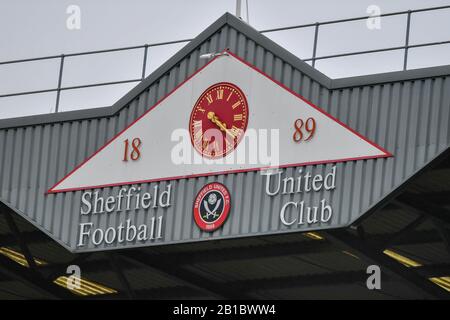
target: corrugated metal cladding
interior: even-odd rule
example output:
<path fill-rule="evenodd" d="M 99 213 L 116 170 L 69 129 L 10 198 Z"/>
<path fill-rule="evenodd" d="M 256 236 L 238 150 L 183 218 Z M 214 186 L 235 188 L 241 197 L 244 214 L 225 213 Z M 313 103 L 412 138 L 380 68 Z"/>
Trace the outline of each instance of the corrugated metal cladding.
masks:
<path fill-rule="evenodd" d="M 331 225 L 323 225 L 316 228 L 326 228 L 338 224 L 348 224 L 357 219 L 449 146 L 450 134 L 450 77 L 446 76 L 416 80 L 329 90 L 286 62 L 229 25 L 225 25 L 172 69 L 138 96 L 115 116 L 104 118 L 21 127 L 0 130 L 0 190 L 1 199 L 69 249 L 76 250 L 78 224 L 82 221 L 79 214 L 81 191 L 45 196 L 47 189 L 95 151 L 205 63 L 198 55 L 208 52 L 217 52 L 227 48 L 328 112 L 362 134 L 394 154 L 394 158 L 350 162 L 338 164 L 337 188 L 330 194 L 307 194 L 306 202 L 316 202 L 323 197 L 331 199 L 337 215 Z M 129 213 L 94 216 L 93 221 L 98 226 L 114 226 L 129 217 L 137 223 L 149 222 L 152 216 L 166 214 L 164 229 L 165 243 L 295 231 L 300 229 L 289 229 L 280 226 L 278 214 L 281 205 L 290 199 L 300 201 L 300 195 L 269 197 L 263 191 L 260 174 L 254 172 L 212 177 L 173 181 L 172 207 L 146 213 Z M 234 200 L 232 211 L 227 222 L 223 228 L 211 234 L 200 232 L 193 221 L 192 214 L 193 197 L 204 184 L 211 181 L 219 181 L 227 185 Z M 332 165 L 319 165 L 306 169 L 315 172 L 327 172 Z M 116 187 L 101 191 L 105 194 L 118 192 Z M 297 169 L 291 168 L 285 171 L 290 175 Z M 154 184 L 142 186 L 150 190 Z M 104 249 L 91 247 L 79 250 Z M 148 242 L 140 245 L 162 244 Z M 162 182 L 161 188 L 168 183 Z"/>

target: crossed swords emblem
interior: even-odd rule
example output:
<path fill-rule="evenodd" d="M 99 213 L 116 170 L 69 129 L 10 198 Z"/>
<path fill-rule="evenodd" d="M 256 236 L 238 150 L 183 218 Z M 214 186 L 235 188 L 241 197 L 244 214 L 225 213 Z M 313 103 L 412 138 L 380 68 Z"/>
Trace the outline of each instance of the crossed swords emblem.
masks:
<path fill-rule="evenodd" d="M 211 215 L 215 220 L 219 215 L 217 212 L 218 209 L 221 203 L 221 200 L 223 199 L 217 199 L 217 195 L 213 193 L 211 193 L 208 197 L 208 199 L 203 201 L 204 206 L 206 211 L 207 211 L 206 215 L 203 216 L 204 219 L 208 219 Z M 211 211 L 210 206 L 211 205 L 212 206 L 216 205 L 215 206 Z"/>

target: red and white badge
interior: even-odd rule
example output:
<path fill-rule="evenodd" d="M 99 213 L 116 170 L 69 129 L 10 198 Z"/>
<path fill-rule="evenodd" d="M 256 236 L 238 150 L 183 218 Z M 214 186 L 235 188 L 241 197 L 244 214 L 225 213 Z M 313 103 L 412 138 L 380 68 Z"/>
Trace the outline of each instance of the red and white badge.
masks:
<path fill-rule="evenodd" d="M 214 182 L 206 185 L 199 191 L 195 199 L 193 210 L 194 219 L 199 228 L 205 231 L 211 232 L 221 227 L 227 219 L 230 209 L 231 204 L 230 201 L 230 194 L 227 188 L 221 183 Z"/>

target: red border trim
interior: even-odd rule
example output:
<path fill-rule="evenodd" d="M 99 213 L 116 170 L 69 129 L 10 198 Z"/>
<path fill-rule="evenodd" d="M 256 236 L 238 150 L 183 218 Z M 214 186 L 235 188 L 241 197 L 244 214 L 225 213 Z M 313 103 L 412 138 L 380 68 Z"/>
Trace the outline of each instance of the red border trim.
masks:
<path fill-rule="evenodd" d="M 220 53 L 226 53 L 235 58 L 275 83 L 300 99 L 315 109 L 336 122 L 376 148 L 381 151 L 384 155 L 373 156 L 327 160 L 314 162 L 297 163 L 280 166 L 271 166 L 218 172 L 161 178 L 111 184 L 54 190 L 59 185 L 91 159 L 110 144 L 124 132 L 160 104 L 182 86 L 219 57 L 220 55 L 215 57 L 178 85 L 174 89 L 126 127 L 118 133 L 102 147 L 95 152 L 72 170 L 67 175 L 48 190 L 45 194 L 51 194 L 58 193 L 110 187 L 121 186 L 154 182 L 192 178 L 235 173 L 248 172 L 268 169 L 273 168 L 284 168 L 297 166 L 318 165 L 322 164 L 342 162 L 382 158 L 393 157 L 393 154 L 363 136 L 339 120 L 318 107 L 280 82 L 274 79 L 246 61 L 239 57 L 228 49 Z"/>

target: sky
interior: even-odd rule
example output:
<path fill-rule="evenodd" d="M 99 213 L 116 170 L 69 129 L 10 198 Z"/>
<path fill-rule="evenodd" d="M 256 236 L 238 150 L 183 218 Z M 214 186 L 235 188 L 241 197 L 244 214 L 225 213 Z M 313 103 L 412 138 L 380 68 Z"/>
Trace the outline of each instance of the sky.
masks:
<path fill-rule="evenodd" d="M 83 0 L 79 1 L 51 0 L 0 0 L 0 61 L 137 45 L 193 38 L 226 12 L 235 13 L 235 0 L 210 1 L 202 0 L 164 0 Z M 375 6 L 383 13 L 428 7 L 450 5 L 450 0 L 316 0 L 312 1 L 296 0 L 248 0 L 250 25 L 259 30 L 367 15 L 367 10 Z M 366 20 L 362 21 L 321 27 L 319 35 L 318 56 L 393 46 L 404 45 L 406 16 L 381 18 L 380 28 L 368 29 Z M 130 51 L 66 59 L 64 70 L 63 86 L 139 78 L 142 61 L 142 50 Z M 47 60 L 38 62 L 8 65 L 0 65 L 0 94 L 43 89 L 56 87 L 59 64 L 59 60 Z M 382 53 L 319 61 L 316 67 L 331 78 L 400 70 L 402 66 L 403 51 Z M 61 96 L 61 111 L 111 105 L 133 87 L 133 84 L 64 91 Z M 418 43 L 450 40 L 450 9 L 437 12 L 430 12 L 413 15 L 411 22 L 411 44 Z M 0 98 L 0 118 L 6 118 L 52 112 L 55 106 L 55 92 L 17 97 Z M 301 58 L 309 58 L 312 54 L 313 28 L 264 34 Z M 416 68 L 450 63 L 450 44 L 428 48 L 413 49 L 410 53 L 408 68 Z M 150 48 L 147 66 L 147 75 L 165 61 L 186 44 Z M 74 23 L 74 6 L 79 9 L 79 19 Z M 243 17 L 247 17 L 243 0 Z"/>

